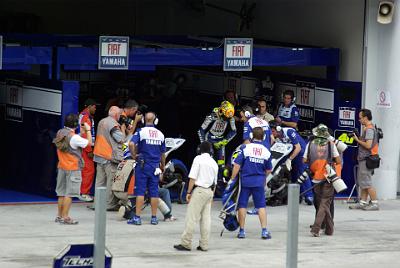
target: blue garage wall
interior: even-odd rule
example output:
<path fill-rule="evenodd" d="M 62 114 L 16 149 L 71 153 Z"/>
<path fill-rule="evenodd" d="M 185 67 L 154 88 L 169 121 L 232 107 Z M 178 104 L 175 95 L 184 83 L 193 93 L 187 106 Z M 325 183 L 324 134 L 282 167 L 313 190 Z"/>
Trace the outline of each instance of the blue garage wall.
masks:
<path fill-rule="evenodd" d="M 24 192 L 40 194 L 50 196 L 54 196 L 57 160 L 56 151 L 52 141 L 55 136 L 57 131 L 62 125 L 62 116 L 70 112 L 77 112 L 78 108 L 79 83 L 73 81 L 63 82 L 45 82 L 27 78 L 17 77 L 24 83 L 23 90 L 25 98 L 22 105 L 23 115 L 23 122 L 18 122 L 5 120 L 4 111 L 3 107 L 1 111 L 1 145 L 3 153 L 1 157 L 1 164 L 0 187 Z"/>

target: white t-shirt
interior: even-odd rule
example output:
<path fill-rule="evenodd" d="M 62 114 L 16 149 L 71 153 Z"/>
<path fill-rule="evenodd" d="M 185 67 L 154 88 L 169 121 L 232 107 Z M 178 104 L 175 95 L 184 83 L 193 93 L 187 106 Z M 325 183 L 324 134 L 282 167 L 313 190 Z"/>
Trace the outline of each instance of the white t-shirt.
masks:
<path fill-rule="evenodd" d="M 75 134 L 71 137 L 70 141 L 70 145 L 73 149 L 77 149 L 78 147 L 85 148 L 88 144 L 89 141 L 86 139 L 81 137 L 80 135 Z"/>
<path fill-rule="evenodd" d="M 213 185 L 217 183 L 218 171 L 218 166 L 214 159 L 208 153 L 204 153 L 199 155 L 194 158 L 192 166 L 189 174 L 189 178 L 195 180 L 195 185 L 201 187 L 208 188 Z"/>

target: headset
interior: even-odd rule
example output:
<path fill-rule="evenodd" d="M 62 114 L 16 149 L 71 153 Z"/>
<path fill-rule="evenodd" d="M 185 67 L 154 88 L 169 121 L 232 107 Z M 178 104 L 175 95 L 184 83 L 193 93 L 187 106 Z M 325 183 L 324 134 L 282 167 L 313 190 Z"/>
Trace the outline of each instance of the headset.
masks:
<path fill-rule="evenodd" d="M 149 111 L 144 114 L 143 115 L 141 121 L 142 124 L 145 125 L 145 115 L 148 113 L 152 113 L 156 116 L 155 117 L 153 121 L 153 124 L 156 126 L 159 122 L 159 120 L 156 113 L 152 111 Z"/>
<path fill-rule="evenodd" d="M 252 141 L 253 137 L 253 133 L 251 131 L 249 134 L 249 137 Z M 263 140 L 267 139 L 266 138 L 266 135 L 264 130 Z"/>
<path fill-rule="evenodd" d="M 296 97 L 294 95 L 294 91 L 289 89 L 287 90 L 285 90 L 282 94 L 282 99 L 283 99 L 285 95 L 289 95 L 291 98 L 291 103 L 295 103 L 296 99 Z"/>
<path fill-rule="evenodd" d="M 282 127 L 274 120 L 270 121 L 269 124 L 270 128 L 273 128 L 276 129 L 279 133 L 282 129 Z"/>

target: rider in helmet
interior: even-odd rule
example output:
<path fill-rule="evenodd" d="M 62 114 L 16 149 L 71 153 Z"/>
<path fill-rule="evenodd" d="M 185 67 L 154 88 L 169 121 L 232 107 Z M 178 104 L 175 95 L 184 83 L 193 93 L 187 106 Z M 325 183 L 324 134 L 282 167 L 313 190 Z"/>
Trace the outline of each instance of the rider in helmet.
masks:
<path fill-rule="evenodd" d="M 200 128 L 198 132 L 199 137 L 201 142 L 205 141 L 209 141 L 213 146 L 216 152 L 217 162 L 220 167 L 225 165 L 225 146 L 235 137 L 236 133 L 236 127 L 234 118 L 233 118 L 235 110 L 233 104 L 227 101 L 223 101 L 219 107 L 214 108 L 212 112 L 205 119 Z"/>

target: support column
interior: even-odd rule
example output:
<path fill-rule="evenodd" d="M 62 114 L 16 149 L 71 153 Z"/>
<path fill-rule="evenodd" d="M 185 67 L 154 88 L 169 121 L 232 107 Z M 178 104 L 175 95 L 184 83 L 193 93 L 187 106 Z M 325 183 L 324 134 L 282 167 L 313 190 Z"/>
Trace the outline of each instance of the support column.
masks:
<path fill-rule="evenodd" d="M 399 131 L 400 127 L 400 77 L 399 73 L 400 65 L 400 17 L 399 8 L 398 4 L 391 24 L 384 25 L 377 22 L 377 17 L 379 0 L 368 0 L 366 9 L 365 30 L 364 65 L 363 90 L 363 107 L 371 109 L 373 117 L 373 122 L 383 129 L 384 133 L 384 138 L 380 143 L 379 150 L 382 160 L 380 169 L 375 170 L 373 180 L 379 199 L 395 199 L 399 190 L 399 167 L 400 145 Z M 390 93 L 392 106 L 389 108 L 383 108 L 378 106 L 378 93 L 381 89 Z"/>

